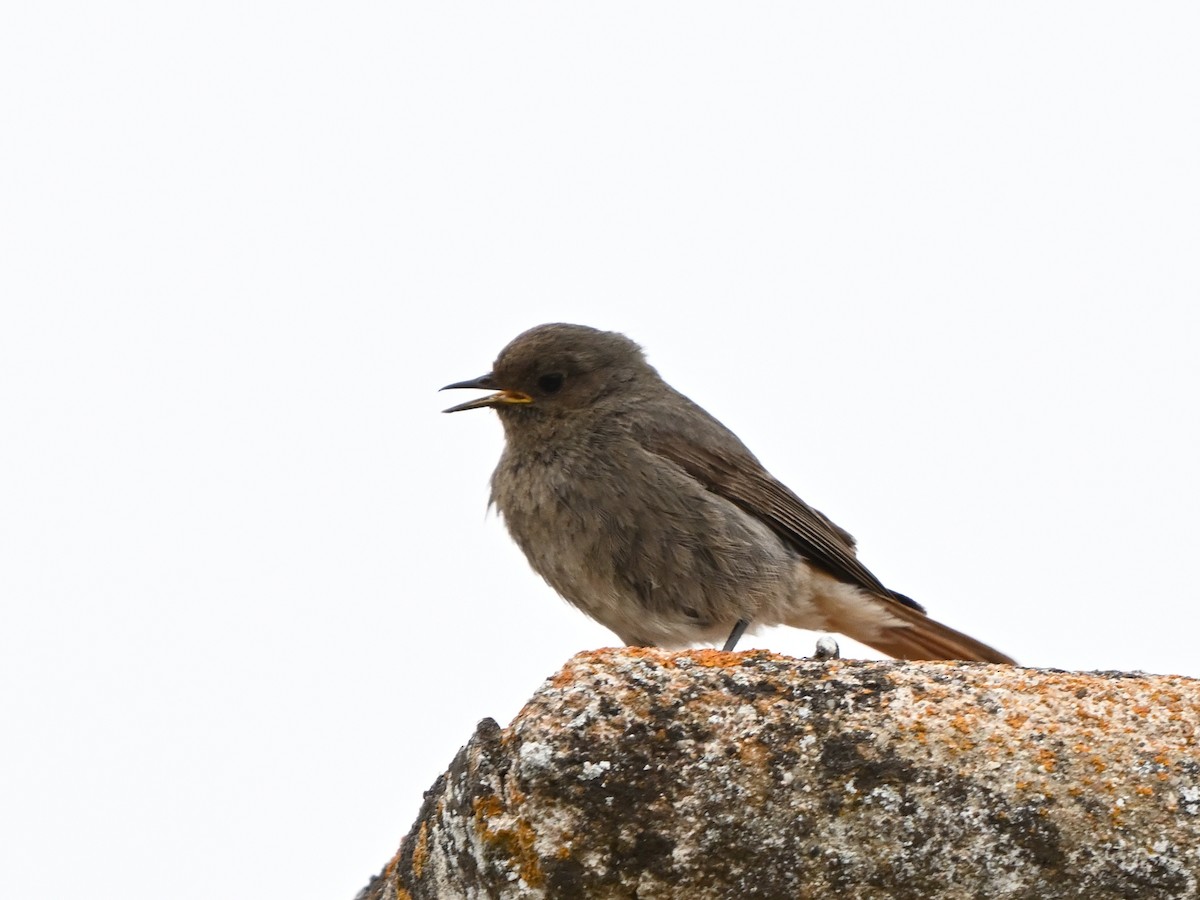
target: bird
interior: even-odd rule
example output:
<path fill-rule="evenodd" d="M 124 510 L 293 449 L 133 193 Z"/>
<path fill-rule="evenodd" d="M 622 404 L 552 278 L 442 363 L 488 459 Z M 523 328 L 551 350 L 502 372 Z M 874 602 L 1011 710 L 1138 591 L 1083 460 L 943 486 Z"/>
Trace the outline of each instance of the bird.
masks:
<path fill-rule="evenodd" d="M 444 386 L 443 390 L 481 389 L 492 392 L 444 410 L 448 413 L 493 408 L 503 426 L 505 445 L 490 483 L 490 500 L 533 569 L 568 602 L 613 632 L 627 646 L 675 649 L 708 643 L 732 652 L 744 633 L 776 625 L 843 634 L 893 658 L 921 660 L 961 660 L 1013 664 L 1007 655 L 930 617 L 919 603 L 887 587 L 858 560 L 855 538 L 772 476 L 736 435 L 706 411 L 663 380 L 638 344 L 621 333 L 574 324 L 548 323 L 525 330 L 500 351 L 489 374 Z"/>

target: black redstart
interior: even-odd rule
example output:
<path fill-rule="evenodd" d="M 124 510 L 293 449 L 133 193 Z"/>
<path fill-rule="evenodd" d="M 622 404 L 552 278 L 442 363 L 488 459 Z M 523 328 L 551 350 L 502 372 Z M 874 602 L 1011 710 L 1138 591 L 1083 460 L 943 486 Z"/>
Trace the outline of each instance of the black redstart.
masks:
<path fill-rule="evenodd" d="M 805 629 L 840 632 L 889 655 L 908 659 L 954 659 L 1012 663 L 1009 657 L 928 617 L 917 603 L 885 587 L 856 557 L 854 538 L 775 479 L 731 431 L 660 378 L 637 344 L 620 334 L 571 324 L 547 324 L 525 331 L 502 350 L 489 375 L 446 386 L 497 391 L 451 408 L 446 413 L 489 406 L 498 412 L 507 442 L 491 481 L 491 498 L 534 570 L 571 603 L 616 633 L 627 645 L 672 647 L 723 640 L 730 651 L 748 626 L 787 625 Z"/>

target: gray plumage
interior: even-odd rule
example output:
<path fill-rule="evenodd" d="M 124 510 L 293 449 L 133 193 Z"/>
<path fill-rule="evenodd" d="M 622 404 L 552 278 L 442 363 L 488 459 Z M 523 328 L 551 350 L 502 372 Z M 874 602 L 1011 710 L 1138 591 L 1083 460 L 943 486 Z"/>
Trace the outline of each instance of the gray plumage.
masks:
<path fill-rule="evenodd" d="M 524 332 L 502 350 L 491 373 L 447 388 L 485 388 L 499 392 L 455 407 L 446 412 L 491 406 L 499 413 L 507 444 L 492 478 L 492 501 L 533 568 L 562 596 L 632 645 L 674 647 L 700 642 L 721 642 L 742 619 L 754 627 L 780 624 L 844 634 L 897 658 L 960 659 L 1012 663 L 1007 656 L 929 618 L 916 603 L 887 589 L 856 557 L 853 537 L 803 501 L 770 474 L 730 430 L 662 380 L 635 343 L 622 335 L 577 325 L 548 324 Z"/>

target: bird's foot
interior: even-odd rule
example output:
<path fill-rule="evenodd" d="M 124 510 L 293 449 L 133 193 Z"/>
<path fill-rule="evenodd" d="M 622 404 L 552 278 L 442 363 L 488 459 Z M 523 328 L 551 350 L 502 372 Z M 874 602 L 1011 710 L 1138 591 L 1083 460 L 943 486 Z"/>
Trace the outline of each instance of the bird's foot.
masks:
<path fill-rule="evenodd" d="M 828 636 L 823 636 L 816 641 L 816 649 L 813 658 L 823 660 L 840 658 L 840 650 L 836 641 L 832 638 Z"/>

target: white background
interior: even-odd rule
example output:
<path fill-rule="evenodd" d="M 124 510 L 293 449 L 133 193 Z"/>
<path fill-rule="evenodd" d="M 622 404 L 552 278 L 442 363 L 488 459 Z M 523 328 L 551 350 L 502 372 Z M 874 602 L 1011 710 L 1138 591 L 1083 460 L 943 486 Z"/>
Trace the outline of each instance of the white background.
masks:
<path fill-rule="evenodd" d="M 0 22 L 0 723 L 0 891 L 8 898 L 78 891 L 97 898 L 350 897 L 390 858 L 428 788 L 484 715 L 504 722 L 572 654 L 613 640 L 537 580 L 484 504 L 501 432 L 490 411 L 443 417 L 440 385 L 481 374 L 513 335 L 541 321 L 574 321 L 628 332 L 667 378 L 731 426 L 784 482 L 857 535 L 866 565 L 941 618 L 1036 666 L 1200 674 L 1195 638 L 1200 297 L 1200 14 L 1194 4 L 231 3 L 48 2 L 7 6 Z M 746 644 L 804 655 L 814 637 L 776 630 Z"/>

